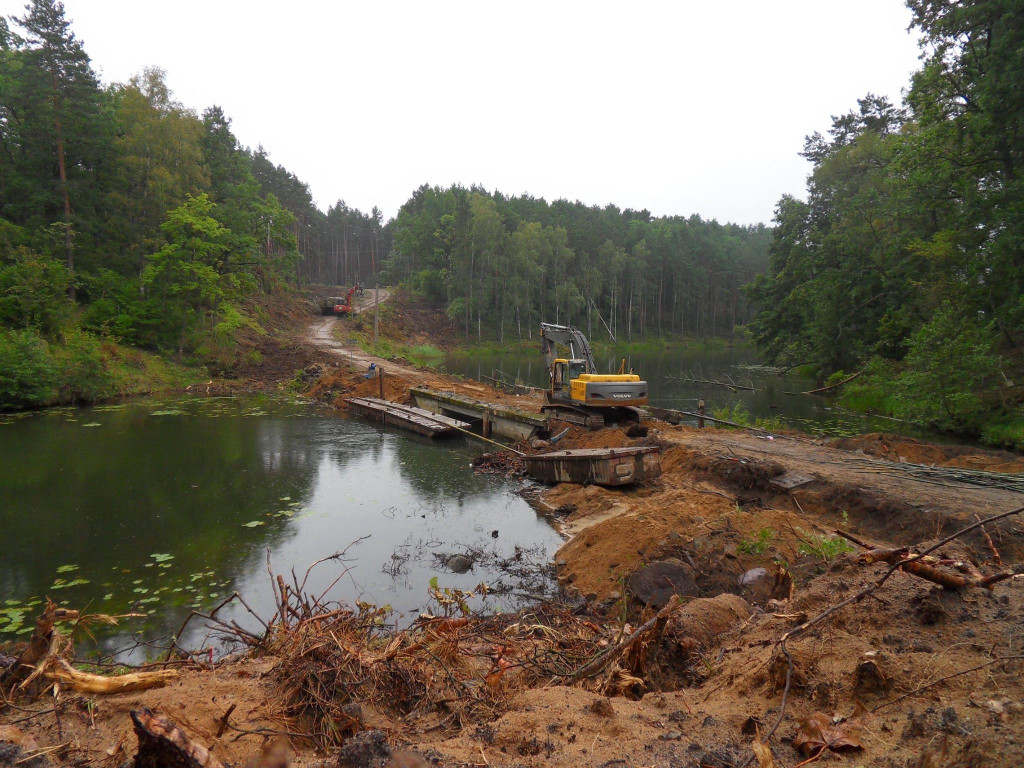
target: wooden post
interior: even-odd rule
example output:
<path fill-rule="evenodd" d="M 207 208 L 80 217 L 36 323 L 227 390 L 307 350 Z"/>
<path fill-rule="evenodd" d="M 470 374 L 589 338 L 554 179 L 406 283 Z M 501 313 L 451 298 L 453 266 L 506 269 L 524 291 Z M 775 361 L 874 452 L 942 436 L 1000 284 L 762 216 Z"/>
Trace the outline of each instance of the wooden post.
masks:
<path fill-rule="evenodd" d="M 380 400 L 384 398 L 384 370 L 382 367 L 378 367 L 379 396 Z"/>
<path fill-rule="evenodd" d="M 482 419 L 482 436 L 486 438 L 490 438 L 492 429 L 491 418 L 492 414 L 491 409 L 485 408 Z"/>
<path fill-rule="evenodd" d="M 705 401 L 701 398 L 698 402 L 698 428 L 702 429 L 705 425 L 704 419 L 702 418 L 705 414 Z"/>

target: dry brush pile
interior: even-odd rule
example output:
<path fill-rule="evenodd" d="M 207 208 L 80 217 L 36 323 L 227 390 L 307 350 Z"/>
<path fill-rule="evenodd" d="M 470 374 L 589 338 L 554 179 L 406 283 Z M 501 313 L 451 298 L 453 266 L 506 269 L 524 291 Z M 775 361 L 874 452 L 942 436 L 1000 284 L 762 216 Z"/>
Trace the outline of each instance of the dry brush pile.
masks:
<path fill-rule="evenodd" d="M 658 644 L 666 620 L 676 602 L 639 628 L 609 624 L 550 601 L 515 613 L 484 616 L 468 613 L 460 590 L 434 588 L 434 599 L 454 615 L 422 616 L 411 627 L 399 630 L 388 626 L 389 615 L 382 609 L 362 602 L 354 609 L 342 607 L 327 610 L 295 600 L 282 611 L 292 618 L 273 625 L 266 649 L 280 660 L 275 671 L 289 729 L 303 732 L 320 748 L 335 747 L 363 727 L 363 707 L 370 707 L 410 732 L 440 729 L 455 731 L 469 724 L 491 721 L 506 711 L 512 694 L 525 688 L 554 683 L 572 683 L 611 695 L 643 691 L 648 649 Z"/>

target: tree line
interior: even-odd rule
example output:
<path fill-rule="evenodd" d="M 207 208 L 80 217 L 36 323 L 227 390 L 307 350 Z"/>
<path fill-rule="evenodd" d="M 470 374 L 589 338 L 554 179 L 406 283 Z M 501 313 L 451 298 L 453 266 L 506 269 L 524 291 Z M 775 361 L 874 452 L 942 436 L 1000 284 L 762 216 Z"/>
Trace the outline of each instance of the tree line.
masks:
<path fill-rule="evenodd" d="M 149 67 L 127 82 L 102 86 L 59 1 L 31 0 L 22 16 L 0 17 L 0 408 L 87 399 L 112 393 L 98 381 L 109 366 L 111 342 L 138 346 L 217 366 L 231 362 L 234 336 L 241 331 L 264 333 L 250 297 L 279 290 L 288 282 L 315 280 L 337 282 L 368 280 L 387 244 L 380 211 L 364 214 L 340 201 L 323 214 L 314 205 L 308 187 L 285 168 L 272 163 L 261 146 L 254 151 L 240 145 L 222 108 L 213 105 L 199 115 L 174 100 L 161 69 Z"/>
<path fill-rule="evenodd" d="M 748 327 L 770 359 L 782 364 L 812 363 L 824 374 L 865 370 L 868 374 L 853 385 L 847 399 L 878 410 L 1024 448 L 1024 421 L 1021 356 L 1024 339 L 1024 146 L 1024 5 L 1008 0 L 908 0 L 915 29 L 921 33 L 922 61 L 900 105 L 870 94 L 847 114 L 834 117 L 828 135 L 808 135 L 803 155 L 813 163 L 805 201 L 784 195 L 778 204 L 767 272 L 753 281 L 746 294 L 759 310 Z"/>
<path fill-rule="evenodd" d="M 763 225 L 721 224 L 694 216 L 653 217 L 648 211 L 590 206 L 561 199 L 552 202 L 526 195 L 512 197 L 478 188 L 423 186 L 414 192 L 391 224 L 392 252 L 384 267 L 389 281 L 404 281 L 421 291 L 458 322 L 467 338 L 504 340 L 531 336 L 540 321 L 570 323 L 585 327 L 590 336 L 631 340 L 656 335 L 731 336 L 735 328 L 751 319 L 751 311 L 741 287 L 766 267 L 770 230 Z"/>

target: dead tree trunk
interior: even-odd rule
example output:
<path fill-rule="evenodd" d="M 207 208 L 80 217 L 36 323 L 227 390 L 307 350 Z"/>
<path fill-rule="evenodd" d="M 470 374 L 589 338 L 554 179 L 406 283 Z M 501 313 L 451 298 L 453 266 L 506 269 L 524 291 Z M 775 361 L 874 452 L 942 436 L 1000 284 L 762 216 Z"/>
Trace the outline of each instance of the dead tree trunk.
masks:
<path fill-rule="evenodd" d="M 146 707 L 130 713 L 139 742 L 139 747 L 133 764 L 135 768 L 224 768 L 222 763 L 210 753 L 210 751 L 187 735 L 172 721 L 164 715 L 155 713 Z"/>

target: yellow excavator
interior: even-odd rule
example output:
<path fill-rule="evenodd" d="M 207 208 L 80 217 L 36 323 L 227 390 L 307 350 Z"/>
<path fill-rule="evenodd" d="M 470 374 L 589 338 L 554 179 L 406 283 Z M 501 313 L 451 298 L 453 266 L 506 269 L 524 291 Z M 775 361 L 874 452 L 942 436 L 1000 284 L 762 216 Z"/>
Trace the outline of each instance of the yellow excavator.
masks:
<path fill-rule="evenodd" d="M 549 385 L 542 411 L 565 421 L 594 429 L 602 428 L 606 422 L 623 421 L 639 421 L 641 413 L 636 408 L 648 404 L 648 383 L 633 373 L 598 374 L 592 351 L 584 334 L 574 327 L 545 323 L 541 323 L 542 350 L 548 363 Z M 558 345 L 568 348 L 569 357 L 559 357 Z"/>

